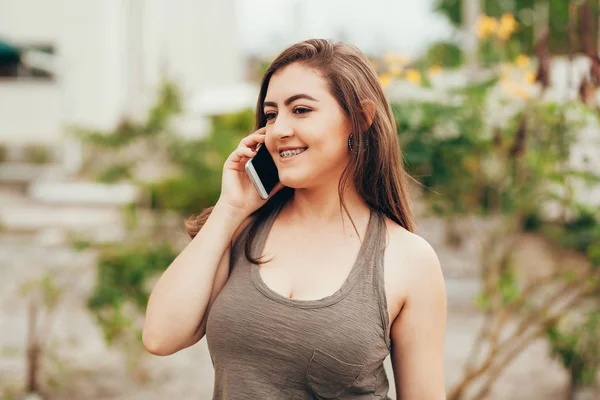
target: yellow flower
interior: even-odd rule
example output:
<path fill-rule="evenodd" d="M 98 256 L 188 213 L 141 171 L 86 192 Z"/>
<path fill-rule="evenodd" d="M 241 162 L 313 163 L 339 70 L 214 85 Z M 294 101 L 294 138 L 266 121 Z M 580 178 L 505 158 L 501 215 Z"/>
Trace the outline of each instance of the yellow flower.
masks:
<path fill-rule="evenodd" d="M 529 57 L 528 57 L 525 55 L 521 54 L 516 58 L 515 63 L 519 68 L 524 68 L 528 66 L 529 64 Z"/>
<path fill-rule="evenodd" d="M 407 64 L 410 62 L 409 58 L 405 56 L 400 54 L 386 53 L 383 57 L 385 62 L 389 64 L 393 64 L 402 66 Z"/>
<path fill-rule="evenodd" d="M 506 79 L 500 81 L 500 85 L 504 92 L 508 94 L 509 93 L 511 93 L 512 85 L 510 81 Z"/>
<path fill-rule="evenodd" d="M 501 26 L 496 33 L 496 35 L 501 41 L 505 41 L 509 39 L 511 35 L 511 32 L 508 31 L 503 29 Z"/>
<path fill-rule="evenodd" d="M 410 69 L 406 71 L 406 74 L 405 79 L 410 82 L 414 84 L 420 84 L 421 82 L 421 72 L 415 69 Z"/>
<path fill-rule="evenodd" d="M 516 95 L 524 99 L 528 99 L 530 96 L 528 92 L 521 88 L 517 88 L 516 91 Z"/>
<path fill-rule="evenodd" d="M 399 66 L 394 64 L 395 65 L 391 65 L 389 69 L 389 74 L 391 74 L 393 76 L 399 76 L 402 74 L 403 68 Z"/>
<path fill-rule="evenodd" d="M 499 24 L 498 20 L 494 18 L 490 17 L 486 15 L 479 15 L 476 28 L 478 37 L 484 39 L 488 38 L 489 36 L 497 31 Z"/>
<path fill-rule="evenodd" d="M 391 80 L 392 76 L 390 73 L 384 73 L 378 78 L 380 78 L 380 82 L 383 88 L 386 88 L 389 84 Z"/>
<path fill-rule="evenodd" d="M 496 32 L 497 36 L 502 40 L 507 40 L 515 31 L 518 25 L 518 24 L 513 15 L 509 13 L 504 13 L 500 20 L 499 25 Z"/>
<path fill-rule="evenodd" d="M 501 66 L 501 77 L 503 80 L 507 80 L 510 79 L 511 75 L 513 74 L 513 70 L 512 65 L 511 65 L 507 63 L 503 63 Z"/>
<path fill-rule="evenodd" d="M 510 80 L 501 80 L 500 84 L 505 93 L 510 96 L 513 96 L 519 94 L 517 93 L 520 89 L 519 86 L 514 82 Z"/>
<path fill-rule="evenodd" d="M 432 75 L 436 75 L 442 72 L 442 67 L 438 65 L 435 65 L 430 68 L 429 67 L 428 73 Z"/>
<path fill-rule="evenodd" d="M 535 72 L 528 72 L 525 77 L 527 82 L 531 84 L 535 83 L 537 75 Z"/>

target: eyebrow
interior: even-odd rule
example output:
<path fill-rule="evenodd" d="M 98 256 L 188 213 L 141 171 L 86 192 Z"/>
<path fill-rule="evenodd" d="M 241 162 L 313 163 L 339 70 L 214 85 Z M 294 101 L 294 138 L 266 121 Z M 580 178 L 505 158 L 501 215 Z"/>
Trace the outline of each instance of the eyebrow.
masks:
<path fill-rule="evenodd" d="M 316 99 L 306 94 L 297 94 L 292 96 L 285 100 L 284 104 L 287 106 L 296 100 L 301 99 L 305 99 L 318 102 Z M 274 102 L 267 101 L 269 102 L 264 102 L 263 107 L 269 106 L 276 107 L 278 105 Z"/>

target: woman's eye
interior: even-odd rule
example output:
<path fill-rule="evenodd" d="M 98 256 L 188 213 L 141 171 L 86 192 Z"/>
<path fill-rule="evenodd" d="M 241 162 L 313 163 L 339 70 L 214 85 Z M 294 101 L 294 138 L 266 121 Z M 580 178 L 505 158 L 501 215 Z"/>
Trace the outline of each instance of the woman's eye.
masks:
<path fill-rule="evenodd" d="M 311 111 L 310 109 L 302 107 L 298 107 L 293 110 L 295 111 L 303 110 L 304 111 L 300 113 L 303 114 Z"/>
<path fill-rule="evenodd" d="M 296 107 L 293 111 L 298 114 L 304 114 L 310 112 L 311 110 L 307 108 L 303 107 Z M 276 115 L 277 114 L 272 112 L 270 113 L 265 113 L 264 116 L 265 120 L 268 121 L 272 120 Z"/>

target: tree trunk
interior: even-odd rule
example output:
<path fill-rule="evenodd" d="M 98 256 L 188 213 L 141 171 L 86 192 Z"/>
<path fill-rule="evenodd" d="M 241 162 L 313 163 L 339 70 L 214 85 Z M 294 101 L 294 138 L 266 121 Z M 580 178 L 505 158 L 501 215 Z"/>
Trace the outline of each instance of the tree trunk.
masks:
<path fill-rule="evenodd" d="M 598 2 L 598 8 L 597 15 L 596 15 L 598 19 L 597 22 L 597 43 L 596 41 L 597 54 L 600 55 L 600 0 Z"/>
<path fill-rule="evenodd" d="M 576 396 L 577 386 L 575 383 L 575 380 L 573 376 L 570 376 L 568 389 L 567 396 L 567 400 L 575 400 Z"/>
<path fill-rule="evenodd" d="M 463 0 L 462 5 L 462 16 L 464 37 L 463 42 L 463 52 L 465 56 L 465 61 L 467 66 L 471 71 L 477 66 L 478 38 L 476 30 L 477 26 L 477 20 L 482 11 L 481 0 Z"/>
<path fill-rule="evenodd" d="M 534 25 L 533 27 L 534 33 L 533 37 L 535 46 L 538 42 L 549 30 L 549 12 L 550 6 L 548 0 L 536 0 L 534 6 Z"/>
<path fill-rule="evenodd" d="M 453 217 L 449 217 L 446 219 L 445 230 L 445 244 L 454 249 L 459 249 L 463 243 L 464 217 L 462 226 L 460 225 L 459 218 Z"/>
<path fill-rule="evenodd" d="M 37 343 L 27 349 L 27 381 L 26 388 L 28 393 L 38 393 L 39 391 L 38 375 L 41 356 L 41 349 Z"/>
<path fill-rule="evenodd" d="M 37 303 L 33 300 L 32 300 L 29 307 L 27 345 L 26 352 L 27 350 L 26 385 L 26 389 L 28 393 L 39 392 L 39 387 L 38 376 L 41 352 L 41 347 L 36 334 L 37 329 L 38 309 Z"/>

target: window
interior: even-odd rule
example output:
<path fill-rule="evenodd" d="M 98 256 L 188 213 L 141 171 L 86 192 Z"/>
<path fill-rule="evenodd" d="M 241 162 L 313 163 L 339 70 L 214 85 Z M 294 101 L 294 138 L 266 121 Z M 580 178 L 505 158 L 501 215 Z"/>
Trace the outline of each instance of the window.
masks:
<path fill-rule="evenodd" d="M 54 79 L 54 67 L 55 63 L 54 56 L 55 51 L 53 46 L 47 43 L 37 44 L 29 44 L 19 46 L 11 42 L 0 39 L 0 77 L 15 77 L 13 78 L 27 77 L 43 79 Z"/>

